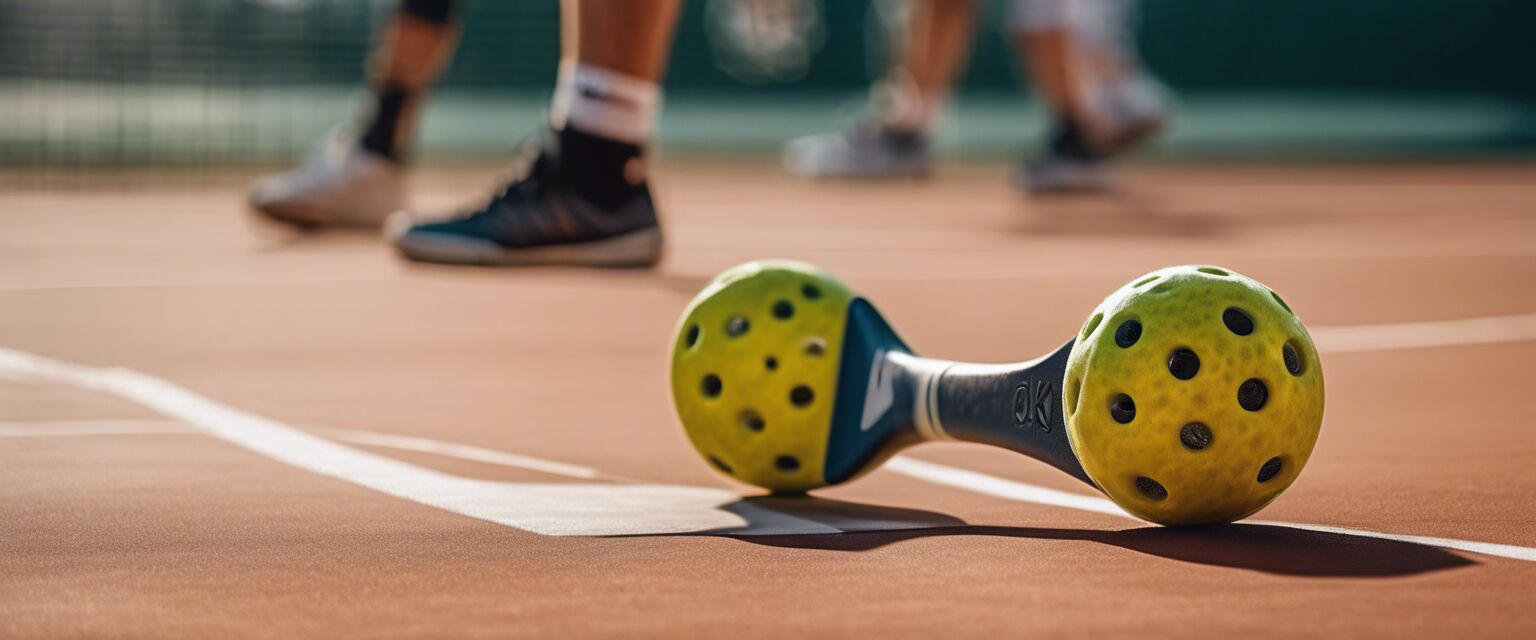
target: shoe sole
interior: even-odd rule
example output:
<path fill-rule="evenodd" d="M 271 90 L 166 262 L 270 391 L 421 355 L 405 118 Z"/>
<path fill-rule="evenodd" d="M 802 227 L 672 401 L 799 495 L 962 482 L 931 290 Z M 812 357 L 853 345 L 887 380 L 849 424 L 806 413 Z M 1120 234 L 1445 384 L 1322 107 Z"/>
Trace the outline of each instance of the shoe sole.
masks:
<path fill-rule="evenodd" d="M 266 219 L 307 230 L 314 230 L 324 228 L 335 228 L 361 230 L 378 229 L 383 225 L 386 214 L 365 216 L 349 212 L 341 212 L 334 208 L 294 203 L 260 203 L 249 200 L 248 205 L 251 210 Z"/>
<path fill-rule="evenodd" d="M 650 267 L 659 262 L 662 251 L 662 234 L 660 229 L 652 227 L 597 241 L 514 249 L 490 242 L 444 234 L 424 232 L 408 232 L 394 239 L 393 243 L 402 255 L 414 261 L 446 264 L 488 266 L 528 266 L 551 265 L 624 268 Z"/>

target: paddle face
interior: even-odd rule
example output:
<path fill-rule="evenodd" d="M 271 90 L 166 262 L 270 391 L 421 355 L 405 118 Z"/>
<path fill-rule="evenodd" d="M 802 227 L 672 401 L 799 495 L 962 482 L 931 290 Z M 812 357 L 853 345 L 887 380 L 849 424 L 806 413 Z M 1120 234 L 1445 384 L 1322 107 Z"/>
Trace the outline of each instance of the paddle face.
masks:
<path fill-rule="evenodd" d="M 716 470 L 737 480 L 779 492 L 802 491 L 825 485 L 825 462 L 844 333 L 853 292 L 830 276 L 809 265 L 786 261 L 761 261 L 740 265 L 720 275 L 693 300 L 679 327 L 672 360 L 672 389 L 675 408 L 692 444 Z"/>
<path fill-rule="evenodd" d="M 1320 429 L 1323 410 L 1323 379 L 1317 353 L 1304 326 L 1278 296 L 1257 281 L 1221 268 L 1184 266 L 1149 273 L 1110 295 L 1095 311 L 1078 336 L 1067 365 L 1063 406 L 1072 448 L 1091 479 L 1120 506 L 1143 519 L 1170 525 L 1228 522 L 1258 511 L 1290 485 L 1308 460 Z"/>

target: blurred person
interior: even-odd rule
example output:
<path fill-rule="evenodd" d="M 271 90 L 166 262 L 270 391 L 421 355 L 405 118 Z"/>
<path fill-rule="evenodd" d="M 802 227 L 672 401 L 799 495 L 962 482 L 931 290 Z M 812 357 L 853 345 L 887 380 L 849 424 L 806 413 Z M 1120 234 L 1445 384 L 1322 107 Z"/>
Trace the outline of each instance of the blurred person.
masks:
<path fill-rule="evenodd" d="M 1016 49 L 1050 116 L 1050 134 L 1043 150 L 1025 162 L 1014 177 L 1018 186 L 1039 194 L 1103 190 L 1113 185 L 1109 162 L 1163 129 L 1167 118 L 1159 90 L 1140 62 L 1131 30 L 1136 0 L 1013 0 L 1009 8 Z M 787 170 L 809 177 L 895 177 L 927 174 L 931 167 L 931 144 L 936 121 L 970 54 L 980 0 L 915 0 L 898 62 L 873 89 L 865 114 L 846 132 L 810 136 L 789 142 L 784 153 Z"/>
<path fill-rule="evenodd" d="M 661 257 L 662 237 L 644 163 L 661 95 L 660 85 L 681 0 L 562 0 L 562 58 L 546 131 L 523 146 L 521 172 L 480 205 L 436 220 L 420 220 L 408 212 L 404 184 L 404 167 L 422 99 L 449 59 L 458 39 L 458 4 L 449 0 L 404 0 L 384 31 L 374 55 L 371 105 L 354 131 L 334 134 L 321 150 L 293 171 L 259 181 L 251 192 L 253 207 L 275 219 L 306 226 L 385 225 L 387 238 L 408 258 L 431 262 L 496 265 L 559 264 L 624 267 L 653 265 Z"/>

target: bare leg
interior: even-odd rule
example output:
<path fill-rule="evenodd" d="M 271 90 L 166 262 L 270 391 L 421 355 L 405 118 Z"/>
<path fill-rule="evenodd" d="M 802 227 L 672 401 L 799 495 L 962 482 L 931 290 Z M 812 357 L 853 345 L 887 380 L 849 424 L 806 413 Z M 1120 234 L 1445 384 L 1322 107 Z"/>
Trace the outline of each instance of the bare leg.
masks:
<path fill-rule="evenodd" d="M 1134 85 L 1140 73 L 1129 40 L 1128 23 L 1132 0 L 1020 0 L 1015 43 L 1037 91 L 1061 128 L 1066 127 L 1090 155 L 1102 151 L 1110 154 L 1149 135 L 1161 125 L 1161 111 L 1152 96 L 1138 96 Z"/>
<path fill-rule="evenodd" d="M 562 50 L 564 60 L 588 64 L 653 82 L 659 82 L 665 69 L 675 27 L 682 0 L 562 0 Z"/>
<path fill-rule="evenodd" d="M 931 121 L 953 87 L 956 78 L 968 59 L 973 40 L 978 4 L 975 0 L 918 0 L 908 28 L 901 62 L 892 72 L 892 81 L 898 91 L 911 92 L 898 105 L 895 124 L 904 128 L 925 131 L 931 127 Z M 904 106 L 909 113 L 900 113 Z"/>

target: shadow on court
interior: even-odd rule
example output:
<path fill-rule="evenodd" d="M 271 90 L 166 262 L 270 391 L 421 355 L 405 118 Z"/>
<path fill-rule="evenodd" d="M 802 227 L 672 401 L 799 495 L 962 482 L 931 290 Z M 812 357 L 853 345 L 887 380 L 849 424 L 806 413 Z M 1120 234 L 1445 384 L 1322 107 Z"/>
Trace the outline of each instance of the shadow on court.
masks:
<path fill-rule="evenodd" d="M 1231 524 L 1215 526 L 1182 528 L 1149 527 L 1116 531 L 1079 529 L 990 526 L 943 526 L 935 528 L 861 532 L 830 535 L 760 536 L 732 536 L 747 543 L 774 547 L 859 552 L 913 539 L 949 536 L 981 536 L 1093 542 L 1177 561 L 1249 570 L 1280 575 L 1319 577 L 1401 577 L 1475 565 L 1475 561 L 1435 547 L 1395 541 L 1256 524 Z"/>
<path fill-rule="evenodd" d="M 1016 224 L 1018 230 L 1027 234 L 1102 237 L 1135 237 L 1198 238 L 1228 235 L 1234 222 L 1214 213 L 1180 208 L 1151 197 L 1130 195 L 1067 195 L 1034 202 Z"/>

